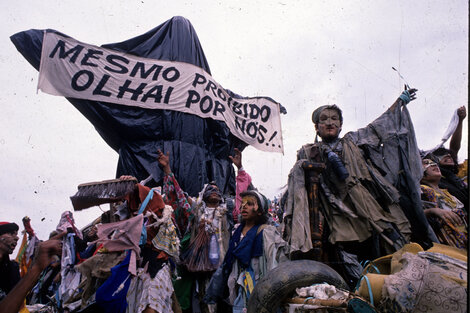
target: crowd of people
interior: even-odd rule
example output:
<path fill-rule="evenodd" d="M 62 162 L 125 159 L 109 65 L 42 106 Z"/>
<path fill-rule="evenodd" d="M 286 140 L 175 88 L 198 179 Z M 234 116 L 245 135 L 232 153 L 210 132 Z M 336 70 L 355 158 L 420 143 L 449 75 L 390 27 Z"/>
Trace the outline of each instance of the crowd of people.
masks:
<path fill-rule="evenodd" d="M 122 176 L 119 182 L 132 184 L 133 188 L 111 203 L 110 210 L 82 229 L 77 228 L 71 211 L 63 212 L 57 227 L 45 242 L 37 238 L 28 218 L 23 219 L 25 230 L 16 261 L 10 259 L 19 239 L 19 226 L 12 222 L 0 222 L 0 312 L 7 312 L 151 312 L 245 312 L 256 282 L 281 263 L 300 258 L 319 260 L 333 267 L 353 290 L 361 277 L 353 267 L 399 250 L 408 242 L 418 242 L 425 250 L 437 242 L 467 251 L 468 207 L 467 171 L 460 171 L 457 159 L 466 111 L 464 106 L 457 109 L 458 122 L 448 147 L 424 152 L 418 149 L 412 123 L 405 105 L 415 98 L 416 89 L 407 89 L 385 113 L 366 127 L 340 137 L 343 120 L 341 109 L 335 105 L 322 106 L 313 111 L 312 118 L 317 134 L 315 143 L 302 146 L 297 153 L 297 160 L 289 175 L 287 191 L 281 199 L 269 200 L 255 188 L 250 176 L 243 167 L 241 150 L 236 149 L 230 158 L 237 170 L 235 195 L 223 195 L 215 182 L 208 182 L 196 197 L 189 196 L 180 186 L 171 168 L 171 156 L 158 150 L 158 163 L 164 174 L 162 186 L 149 188 L 132 177 Z"/>

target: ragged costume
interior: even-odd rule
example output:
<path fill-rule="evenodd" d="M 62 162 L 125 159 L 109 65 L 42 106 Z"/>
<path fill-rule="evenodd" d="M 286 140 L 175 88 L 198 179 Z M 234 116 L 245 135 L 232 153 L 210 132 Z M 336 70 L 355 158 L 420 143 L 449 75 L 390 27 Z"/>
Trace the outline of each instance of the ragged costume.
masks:
<path fill-rule="evenodd" d="M 360 260 L 372 259 L 399 249 L 409 240 L 419 242 L 425 246 L 430 246 L 436 239 L 422 211 L 420 196 L 421 161 L 412 123 L 406 106 L 406 102 L 399 98 L 387 111 L 366 127 L 347 134 L 342 138 L 305 145 L 298 151 L 297 160 L 289 175 L 287 200 L 285 208 L 285 228 L 284 237 L 290 244 L 293 251 L 309 252 L 312 246 L 307 195 L 308 191 L 305 186 L 305 173 L 302 167 L 302 162 L 307 161 L 322 163 L 326 165 L 319 178 L 319 205 L 323 218 L 322 222 L 324 247 L 333 246 L 336 254 L 338 248 L 357 255 Z M 349 176 L 341 178 L 333 166 L 333 160 L 328 156 L 332 152 L 338 156 Z"/>

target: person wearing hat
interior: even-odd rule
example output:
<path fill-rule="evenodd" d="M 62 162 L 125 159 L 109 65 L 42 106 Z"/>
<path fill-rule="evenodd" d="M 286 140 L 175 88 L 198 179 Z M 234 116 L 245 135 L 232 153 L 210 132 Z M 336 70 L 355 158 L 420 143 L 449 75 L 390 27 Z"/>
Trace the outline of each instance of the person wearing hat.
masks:
<path fill-rule="evenodd" d="M 241 219 L 241 223 L 234 231 L 229 243 L 229 248 L 222 264 L 222 276 L 224 281 L 219 285 L 228 287 L 228 301 L 233 307 L 233 312 L 241 312 L 246 309 L 249 297 L 257 281 L 265 275 L 270 270 L 277 266 L 278 263 L 287 260 L 286 254 L 287 244 L 281 237 L 274 226 L 266 224 L 269 216 L 268 209 L 268 202 L 267 198 L 256 190 L 250 190 L 241 193 L 242 201 L 240 212 Z"/>
<path fill-rule="evenodd" d="M 9 255 L 12 254 L 16 247 L 18 240 L 18 231 L 19 227 L 16 223 L 6 222 L 0 222 L 0 293 L 0 300 L 4 298 L 7 295 L 20 279 L 19 267 L 18 263 L 9 259 Z"/>
<path fill-rule="evenodd" d="M 311 234 L 305 171 L 302 166 L 305 161 L 324 164 L 326 166 L 319 175 L 318 193 L 321 227 L 324 231 L 322 239 L 323 250 L 333 262 L 343 262 L 338 258 L 338 250 L 355 255 L 359 261 L 378 258 L 385 253 L 392 253 L 402 247 L 411 237 L 415 241 L 431 245 L 430 228 L 422 211 L 415 208 L 420 203 L 419 192 L 419 178 L 421 174 L 421 166 L 412 123 L 405 105 L 415 99 L 417 89 L 406 89 L 387 111 L 366 127 L 340 137 L 343 124 L 343 113 L 337 105 L 323 105 L 313 111 L 312 118 L 316 133 L 315 143 L 303 145 L 297 154 L 297 161 L 289 174 L 287 202 L 285 207 L 286 237 L 293 250 L 307 253 L 313 249 Z M 338 268 L 338 272 L 347 272 L 347 269 Z"/>

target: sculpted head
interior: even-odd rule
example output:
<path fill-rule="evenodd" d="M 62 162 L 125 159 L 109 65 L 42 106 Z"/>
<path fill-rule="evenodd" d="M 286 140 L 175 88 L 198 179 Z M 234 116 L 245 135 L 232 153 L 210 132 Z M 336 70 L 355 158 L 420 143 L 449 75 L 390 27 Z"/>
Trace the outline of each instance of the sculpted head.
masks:
<path fill-rule="evenodd" d="M 315 126 L 315 130 L 322 140 L 327 142 L 332 141 L 337 139 L 341 130 L 343 121 L 342 112 L 338 106 L 334 105 L 326 105 L 318 108 L 313 112 L 312 116 L 312 120 Z"/>

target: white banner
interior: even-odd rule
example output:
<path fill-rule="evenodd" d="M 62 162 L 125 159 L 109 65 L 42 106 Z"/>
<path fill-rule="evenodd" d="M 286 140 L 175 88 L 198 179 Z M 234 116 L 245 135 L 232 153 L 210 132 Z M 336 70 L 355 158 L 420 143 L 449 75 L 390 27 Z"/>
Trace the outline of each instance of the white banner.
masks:
<path fill-rule="evenodd" d="M 233 134 L 250 145 L 264 151 L 283 152 L 279 104 L 266 98 L 258 97 L 243 99 L 234 99 L 203 69 L 188 63 L 156 60 L 139 57 L 104 48 L 86 44 L 51 32 L 46 32 L 43 41 L 38 87 L 41 91 L 54 95 L 82 99 L 86 99 L 152 109 L 160 109 L 180 111 L 225 122 Z"/>

